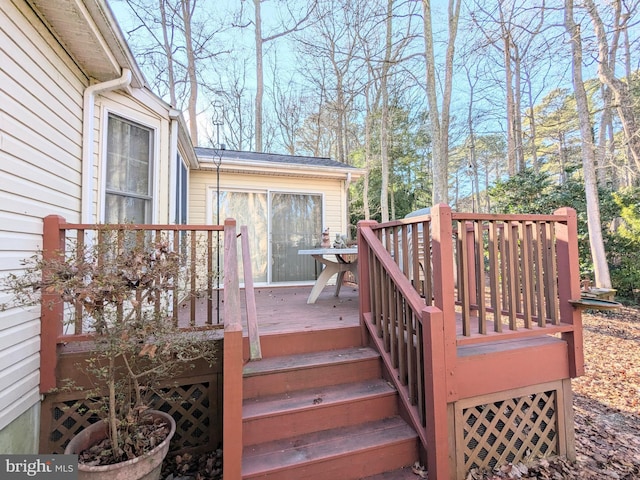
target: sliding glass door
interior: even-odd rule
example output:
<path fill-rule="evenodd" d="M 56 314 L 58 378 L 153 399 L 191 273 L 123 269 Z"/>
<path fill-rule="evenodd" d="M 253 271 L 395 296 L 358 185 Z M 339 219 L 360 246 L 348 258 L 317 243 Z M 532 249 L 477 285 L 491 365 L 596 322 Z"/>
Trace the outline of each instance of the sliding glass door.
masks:
<path fill-rule="evenodd" d="M 317 274 L 315 262 L 309 255 L 298 255 L 298 250 L 314 248 L 318 244 L 322 227 L 323 217 L 322 210 L 323 198 L 321 194 L 278 192 L 221 191 L 219 196 L 220 220 L 216 216 L 217 207 L 215 191 L 212 196 L 213 223 L 223 222 L 225 218 L 235 218 L 238 226 L 248 225 L 254 282 L 269 283 L 297 282 L 314 280 Z"/>

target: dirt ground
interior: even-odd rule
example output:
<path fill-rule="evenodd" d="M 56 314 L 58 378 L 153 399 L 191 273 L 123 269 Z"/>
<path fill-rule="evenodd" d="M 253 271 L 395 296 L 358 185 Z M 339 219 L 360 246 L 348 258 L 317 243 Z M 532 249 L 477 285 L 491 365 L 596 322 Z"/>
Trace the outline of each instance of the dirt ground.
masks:
<path fill-rule="evenodd" d="M 562 459 L 544 459 L 525 464 L 508 465 L 492 472 L 470 472 L 467 480 L 527 479 L 640 480 L 640 308 L 624 307 L 620 310 L 609 312 L 583 312 L 585 368 L 585 375 L 573 381 L 577 462 L 571 463 Z M 220 478 L 220 451 L 209 455 L 183 458 L 169 463 L 164 478 L 206 480 Z"/>
<path fill-rule="evenodd" d="M 573 464 L 562 460 L 547 459 L 529 464 L 507 465 L 495 472 L 470 472 L 468 480 L 490 480 L 506 478 L 525 479 L 599 479 L 627 480 L 640 479 L 640 308 L 624 307 L 617 311 L 597 312 L 587 311 L 582 315 L 584 331 L 585 375 L 573 380 L 577 463 Z"/>

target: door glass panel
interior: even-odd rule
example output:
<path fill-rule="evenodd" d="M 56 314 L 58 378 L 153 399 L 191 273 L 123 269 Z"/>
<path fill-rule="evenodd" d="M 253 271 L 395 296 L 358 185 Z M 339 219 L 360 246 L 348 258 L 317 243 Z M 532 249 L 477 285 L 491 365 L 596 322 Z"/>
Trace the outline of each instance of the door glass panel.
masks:
<path fill-rule="evenodd" d="M 252 261 L 253 278 L 255 282 L 267 282 L 268 235 L 267 208 L 267 195 L 263 192 L 243 192 L 221 191 L 219 198 L 220 218 L 217 217 L 217 205 L 213 204 L 213 224 L 222 224 L 226 218 L 234 218 L 239 231 L 240 226 L 247 225 L 249 237 L 249 245 Z M 241 261 L 241 254 L 239 249 L 239 269 L 240 281 L 243 281 L 243 273 Z"/>
<path fill-rule="evenodd" d="M 316 269 L 315 260 L 308 255 L 298 255 L 298 249 L 310 249 L 315 247 L 322 230 L 322 195 L 317 195 L 282 193 L 272 193 L 271 198 L 272 277 L 272 282 L 302 281 L 314 280 L 316 276 Z"/>

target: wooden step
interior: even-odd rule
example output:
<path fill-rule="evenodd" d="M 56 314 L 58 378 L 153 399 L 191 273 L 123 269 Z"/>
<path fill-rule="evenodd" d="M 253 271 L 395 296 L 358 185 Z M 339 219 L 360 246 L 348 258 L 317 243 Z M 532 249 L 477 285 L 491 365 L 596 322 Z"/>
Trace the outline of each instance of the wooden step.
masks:
<path fill-rule="evenodd" d="M 381 366 L 379 354 L 374 350 L 368 347 L 352 348 L 268 358 L 259 361 L 247 363 L 244 368 L 243 399 L 273 395 L 294 391 L 338 384 L 343 384 L 381 377 Z"/>
<path fill-rule="evenodd" d="M 396 390 L 385 381 L 378 378 L 355 383 L 316 388 L 259 398 L 245 400 L 243 407 L 243 441 L 245 446 L 323 430 L 354 425 L 393 416 L 398 413 Z"/>
<path fill-rule="evenodd" d="M 260 339 L 261 343 L 261 350 L 263 358 L 278 356 L 291 355 L 322 351 L 362 346 L 362 331 L 360 326 L 351 326 L 349 327 L 337 327 L 280 333 L 269 333 L 261 335 Z M 248 339 L 245 337 L 245 352 L 248 352 Z M 247 353 L 244 358 L 249 358 Z"/>
<path fill-rule="evenodd" d="M 325 480 L 329 479 L 354 480 L 413 464 L 417 456 L 417 435 L 400 417 L 397 416 L 354 426 L 327 430 L 246 447 L 243 454 L 242 479 L 263 478 L 273 480 Z"/>

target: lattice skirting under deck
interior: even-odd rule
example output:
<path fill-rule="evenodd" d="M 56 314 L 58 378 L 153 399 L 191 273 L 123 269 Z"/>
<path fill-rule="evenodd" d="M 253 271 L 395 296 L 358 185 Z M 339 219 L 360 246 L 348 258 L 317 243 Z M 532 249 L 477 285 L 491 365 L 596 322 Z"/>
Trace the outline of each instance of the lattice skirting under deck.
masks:
<path fill-rule="evenodd" d="M 495 467 L 504 464 L 521 462 L 531 458 L 553 455 L 560 455 L 575 458 L 571 388 L 569 379 L 463 400 L 456 402 L 454 409 L 454 422 L 456 450 L 457 478 L 464 478 L 470 469 L 475 468 Z"/>
<path fill-rule="evenodd" d="M 195 450 L 211 450 L 217 448 L 221 440 L 219 430 L 220 425 L 218 392 L 214 380 L 210 376 L 207 381 L 168 387 L 159 394 L 154 394 L 149 402 L 152 408 L 169 413 L 176 422 L 176 433 L 171 444 L 172 451 Z M 61 395 L 48 395 L 43 404 L 43 410 L 41 432 L 41 453 L 63 453 L 65 447 L 72 437 L 84 428 L 97 420 L 95 414 L 90 413 L 92 404 L 77 393 L 75 399 L 68 393 Z"/>

